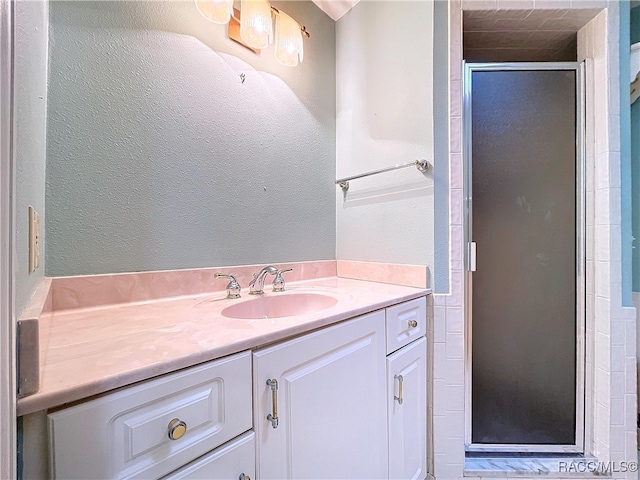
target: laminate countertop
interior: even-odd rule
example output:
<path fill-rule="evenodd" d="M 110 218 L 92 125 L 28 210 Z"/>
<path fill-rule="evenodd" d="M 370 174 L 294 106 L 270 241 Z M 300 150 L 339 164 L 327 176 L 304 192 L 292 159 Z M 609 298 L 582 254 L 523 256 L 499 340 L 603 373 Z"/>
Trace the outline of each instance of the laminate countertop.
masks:
<path fill-rule="evenodd" d="M 61 310 L 43 313 L 39 320 L 40 386 L 38 393 L 18 399 L 17 408 L 18 416 L 59 406 L 210 360 L 286 339 L 366 313 L 429 294 L 431 290 L 336 277 L 287 283 L 285 293 L 265 292 L 264 297 L 310 293 L 323 294 L 337 299 L 335 305 L 316 312 L 278 318 L 240 319 L 227 317 L 221 313 L 227 307 L 255 299 L 244 292 L 241 299 L 227 299 L 224 292 L 165 298 L 150 301 Z"/>

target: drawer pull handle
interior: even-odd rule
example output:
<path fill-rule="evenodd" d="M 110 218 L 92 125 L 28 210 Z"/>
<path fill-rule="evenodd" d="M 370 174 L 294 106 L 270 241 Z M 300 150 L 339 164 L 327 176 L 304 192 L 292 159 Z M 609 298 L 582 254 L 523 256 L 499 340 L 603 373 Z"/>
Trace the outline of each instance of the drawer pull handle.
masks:
<path fill-rule="evenodd" d="M 185 422 L 178 419 L 179 418 L 174 418 L 169 422 L 168 427 L 168 435 L 169 439 L 173 440 L 177 440 L 183 437 L 187 430 L 187 426 Z"/>
<path fill-rule="evenodd" d="M 277 428 L 279 423 L 278 410 L 277 403 L 278 405 L 278 399 L 277 395 L 278 387 L 278 383 L 276 379 L 268 379 L 266 383 L 271 389 L 272 397 L 272 412 L 266 416 L 266 419 L 271 422 L 272 428 Z"/>
<path fill-rule="evenodd" d="M 419 325 L 418 324 L 417 320 L 413 319 L 408 321 L 408 324 L 410 328 L 415 328 Z"/>
<path fill-rule="evenodd" d="M 403 382 L 404 380 L 403 375 L 394 375 L 394 379 L 397 379 L 399 384 L 398 391 L 398 396 L 394 396 L 394 400 L 397 400 L 400 405 L 404 404 L 403 403 Z"/>
<path fill-rule="evenodd" d="M 250 476 L 246 475 L 243 473 L 241 473 L 239 477 L 239 480 L 251 480 Z"/>

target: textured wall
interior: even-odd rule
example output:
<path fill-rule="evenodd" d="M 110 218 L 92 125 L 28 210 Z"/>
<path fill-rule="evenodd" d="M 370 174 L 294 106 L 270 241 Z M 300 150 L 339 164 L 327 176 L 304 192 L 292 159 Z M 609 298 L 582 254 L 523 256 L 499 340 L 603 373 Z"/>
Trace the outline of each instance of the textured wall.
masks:
<path fill-rule="evenodd" d="M 51 2 L 50 80 L 47 155 L 47 276 L 326 259 L 335 258 L 335 47 L 334 22 L 310 2 L 283 2 L 285 11 L 307 26 L 312 38 L 305 40 L 305 62 L 293 69 L 277 65 L 270 47 L 259 57 L 226 38 L 226 29 L 202 19 L 191 2 Z"/>
<path fill-rule="evenodd" d="M 337 120 L 337 147 L 336 160 L 338 178 L 423 158 L 433 160 L 432 68 L 433 28 L 432 22 L 433 4 L 425 1 L 399 2 L 361 2 L 337 22 Z M 339 188 L 336 194 L 337 212 L 337 259 L 427 265 L 433 268 L 433 174 L 422 175 L 414 167 L 353 181 L 345 197 Z"/>
<path fill-rule="evenodd" d="M 44 1 L 22 1 L 15 3 L 15 62 L 14 67 L 15 87 L 14 91 L 16 136 L 15 152 L 16 158 L 16 247 L 15 270 L 16 294 L 16 314 L 20 314 L 44 272 L 45 172 L 46 119 L 47 93 L 47 52 L 48 30 L 48 3 Z M 32 274 L 28 274 L 28 208 L 31 204 L 40 215 L 41 225 L 40 252 L 40 267 Z"/>

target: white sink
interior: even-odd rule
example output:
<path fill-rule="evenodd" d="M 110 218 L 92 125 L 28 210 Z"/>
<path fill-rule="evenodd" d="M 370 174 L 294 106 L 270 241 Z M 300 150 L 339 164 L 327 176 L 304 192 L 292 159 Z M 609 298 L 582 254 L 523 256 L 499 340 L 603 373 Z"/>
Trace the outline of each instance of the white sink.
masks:
<path fill-rule="evenodd" d="M 271 295 L 265 296 L 243 301 L 230 306 L 222 310 L 222 315 L 229 318 L 246 319 L 279 318 L 305 314 L 320 311 L 334 306 L 339 300 L 332 296 L 315 293 L 278 293 Z"/>

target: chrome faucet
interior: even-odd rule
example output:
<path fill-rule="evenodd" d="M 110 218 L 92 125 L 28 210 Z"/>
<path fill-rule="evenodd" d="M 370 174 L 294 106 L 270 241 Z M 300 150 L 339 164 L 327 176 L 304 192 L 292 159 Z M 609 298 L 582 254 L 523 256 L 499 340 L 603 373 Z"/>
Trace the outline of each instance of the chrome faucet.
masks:
<path fill-rule="evenodd" d="M 227 299 L 235 299 L 240 298 L 240 294 L 241 288 L 234 275 L 233 274 L 215 273 L 214 278 L 226 278 L 231 279 L 226 288 L 227 294 Z"/>
<path fill-rule="evenodd" d="M 266 266 L 259 272 L 254 275 L 253 280 L 249 284 L 250 291 L 249 292 L 250 295 L 260 295 L 264 293 L 263 291 L 265 278 L 267 274 L 275 275 L 278 271 L 277 267 L 271 266 Z"/>

